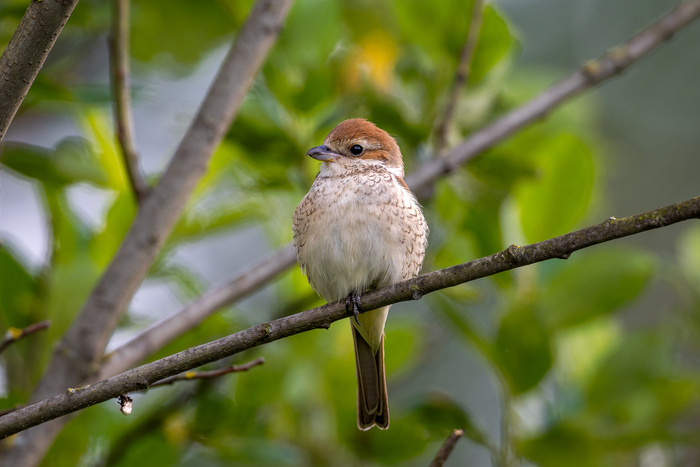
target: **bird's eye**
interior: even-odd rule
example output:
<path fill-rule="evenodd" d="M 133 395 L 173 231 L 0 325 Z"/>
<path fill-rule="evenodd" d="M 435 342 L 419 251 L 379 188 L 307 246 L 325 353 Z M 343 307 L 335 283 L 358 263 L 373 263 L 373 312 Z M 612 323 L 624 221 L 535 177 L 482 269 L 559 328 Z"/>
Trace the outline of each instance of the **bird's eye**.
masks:
<path fill-rule="evenodd" d="M 363 151 L 364 150 L 362 146 L 358 144 L 356 144 L 350 147 L 350 152 L 354 155 L 360 155 Z"/>

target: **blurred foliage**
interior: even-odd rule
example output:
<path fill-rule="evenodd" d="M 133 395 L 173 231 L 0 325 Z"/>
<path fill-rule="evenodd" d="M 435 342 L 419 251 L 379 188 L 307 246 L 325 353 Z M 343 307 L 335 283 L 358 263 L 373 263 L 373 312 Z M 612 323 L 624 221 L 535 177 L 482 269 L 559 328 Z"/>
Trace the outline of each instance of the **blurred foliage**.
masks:
<path fill-rule="evenodd" d="M 544 466 L 639 466 L 641 455 L 655 449 L 670 463 L 698 441 L 697 419 L 700 381 L 688 362 L 697 361 L 700 328 L 700 228 L 684 226 L 676 260 L 642 249 L 612 244 L 581 252 L 568 260 L 535 265 L 425 297 L 419 317 L 396 311 L 387 326 L 387 366 L 392 397 L 391 430 L 360 432 L 355 427 L 355 376 L 350 334 L 343 323 L 256 349 L 223 364 L 243 362 L 264 354 L 266 365 L 216 380 L 183 383 L 137 395 L 135 414 L 125 419 L 111 402 L 84 411 L 68 424 L 42 465 L 290 465 L 426 465 L 452 428 L 464 428 L 469 450 L 454 454 L 449 465 L 459 465 L 484 452 L 495 466 L 518 465 L 522 460 Z M 313 180 L 318 163 L 302 155 L 343 118 L 362 115 L 398 137 L 409 173 L 432 155 L 434 126 L 442 114 L 470 22 L 471 2 L 298 0 L 262 72 L 147 280 L 164 282 L 186 301 L 205 289 L 207 281 L 176 258 L 178 249 L 255 227 L 272 249 L 290 242 L 290 214 Z M 52 147 L 6 142 L 0 154 L 3 170 L 34 183 L 47 220 L 50 253 L 41 267 L 32 267 L 9 238 L 0 244 L 0 327 L 22 327 L 49 317 L 52 329 L 18 342 L 1 356 L 5 379 L 0 409 L 25 402 L 43 370 L 54 344 L 72 320 L 125 235 L 136 210 L 111 129 L 108 85 L 90 61 L 103 63 L 110 18 L 110 2 L 82 0 L 23 106 L 23 119 L 38 115 L 70 120 L 82 136 L 68 135 Z M 541 241 L 603 217 L 599 207 L 604 141 L 597 133 L 594 98 L 569 103 L 548 119 L 514 135 L 434 187 L 433 197 L 422 200 L 432 230 L 425 270 L 441 268 L 501 250 L 510 244 Z M 132 56 L 140 81 L 159 73 L 182 78 L 234 37 L 252 2 L 215 1 L 209 2 L 134 0 L 132 8 Z M 519 44 L 505 16 L 487 2 L 469 81 L 461 95 L 448 137 L 453 144 L 497 116 L 526 101 L 551 81 L 546 72 L 513 73 Z M 240 306 L 214 316 L 158 353 L 162 356 L 288 312 L 321 303 L 311 292 L 304 277 L 294 268 L 268 292 L 269 314 L 245 314 Z M 635 300 L 644 300 L 654 287 L 669 291 L 664 325 L 629 327 L 624 313 Z M 486 366 L 476 377 L 493 381 L 499 404 L 486 410 L 468 397 L 475 379 L 461 357 L 447 348 L 481 354 Z M 89 187 L 107 200 L 99 222 L 86 222 L 70 195 L 76 187 Z M 26 1 L 6 0 L 0 7 L 0 44 L 6 44 L 23 13 Z M 122 332 L 144 325 L 131 313 L 122 322 Z M 447 389 L 451 380 L 468 381 L 457 391 Z M 435 369 L 437 378 L 426 380 L 426 368 Z"/>

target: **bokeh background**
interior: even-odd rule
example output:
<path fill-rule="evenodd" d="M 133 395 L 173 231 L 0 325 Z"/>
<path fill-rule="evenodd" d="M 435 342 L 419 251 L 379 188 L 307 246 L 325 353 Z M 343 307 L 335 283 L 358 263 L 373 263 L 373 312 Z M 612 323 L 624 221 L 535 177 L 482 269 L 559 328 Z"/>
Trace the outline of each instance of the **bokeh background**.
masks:
<path fill-rule="evenodd" d="M 358 432 L 355 426 L 355 382 L 352 344 L 346 322 L 264 346 L 212 367 L 266 357 L 265 365 L 213 381 L 183 383 L 137 395 L 134 414 L 126 419 L 110 402 L 88 409 L 68 424 L 44 462 L 45 466 L 82 465 L 426 465 L 452 428 L 465 428 L 467 433 L 446 465 L 643 466 L 697 465 L 700 460 L 699 364 L 700 320 L 700 226 L 689 222 L 581 251 L 566 261 L 546 262 L 394 306 L 387 328 L 387 364 L 393 426 L 387 431 Z M 270 57 L 166 247 L 135 298 L 110 346 L 114 346 L 291 240 L 290 216 L 318 170 L 318 163 L 304 156 L 339 120 L 360 115 L 398 137 L 409 173 L 436 152 L 435 129 L 445 109 L 472 11 L 472 1 L 342 1 L 298 0 Z M 422 201 L 432 231 L 425 272 L 496 252 L 510 245 L 536 242 L 613 216 L 622 217 L 698 196 L 700 133 L 700 24 L 690 25 L 622 75 L 569 102 L 541 122 L 519 132 L 423 194 Z M 55 342 L 72 320 L 123 237 L 135 210 L 113 135 L 107 44 L 110 2 L 80 1 L 3 143 L 0 182 L 0 331 L 51 318 L 52 329 L 15 344 L 0 359 L 0 409 L 24 402 L 43 371 Z M 655 0 L 502 0 L 486 2 L 470 78 L 460 95 L 447 140 L 449 147 L 650 24 L 675 2 Z M 172 0 L 166 3 L 137 0 L 132 3 L 132 59 L 136 136 L 145 172 L 155 183 L 190 121 L 252 2 Z M 160 352 L 155 358 L 322 303 L 295 267 L 263 290 L 225 309 Z M 25 10 L 25 1 L 6 0 L 0 7 L 0 41 L 6 44 Z"/>

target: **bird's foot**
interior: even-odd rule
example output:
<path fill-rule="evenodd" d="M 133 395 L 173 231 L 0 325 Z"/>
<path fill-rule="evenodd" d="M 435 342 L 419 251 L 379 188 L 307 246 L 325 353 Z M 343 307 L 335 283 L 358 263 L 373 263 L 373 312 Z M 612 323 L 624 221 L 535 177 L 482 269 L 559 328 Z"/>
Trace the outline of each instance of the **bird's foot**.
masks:
<path fill-rule="evenodd" d="M 361 305 L 361 293 L 353 291 L 347 296 L 345 303 L 347 312 L 348 311 L 352 310 L 355 322 L 360 326 L 362 326 L 358 319 L 359 314 L 362 310 Z"/>

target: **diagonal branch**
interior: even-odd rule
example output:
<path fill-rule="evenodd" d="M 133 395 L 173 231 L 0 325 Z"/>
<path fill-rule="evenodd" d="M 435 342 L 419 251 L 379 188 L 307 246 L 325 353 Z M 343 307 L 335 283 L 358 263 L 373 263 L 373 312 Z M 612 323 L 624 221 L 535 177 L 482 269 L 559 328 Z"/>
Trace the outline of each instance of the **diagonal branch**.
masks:
<path fill-rule="evenodd" d="M 110 352 L 106 357 L 100 373 L 100 380 L 131 368 L 201 322 L 220 308 L 241 298 L 260 288 L 297 261 L 294 248 L 290 245 L 282 250 L 273 253 L 260 262 L 246 269 L 227 282 L 208 291 L 179 311 L 154 324 L 132 339 Z"/>
<path fill-rule="evenodd" d="M 247 371 L 254 367 L 265 363 L 264 357 L 260 357 L 246 364 L 230 366 L 222 369 L 196 372 L 189 371 L 184 373 L 166 378 L 151 385 L 149 388 L 173 384 L 179 381 L 190 381 L 200 379 L 211 379 L 220 377 L 230 373 Z"/>
<path fill-rule="evenodd" d="M 0 58 L 0 142 L 2 140 L 55 42 L 79 0 L 63 0 L 61 1 L 31 1 L 19 25 L 15 31 L 7 47 Z"/>
<path fill-rule="evenodd" d="M 313 329 L 328 328 L 334 322 L 352 315 L 343 300 L 262 324 L 205 344 L 188 349 L 91 385 L 67 391 L 0 417 L 0 439 L 42 423 L 133 391 L 142 390 L 163 379 L 252 348 Z M 513 245 L 503 251 L 489 256 L 436 271 L 390 286 L 364 293 L 362 299 L 364 312 L 397 302 L 421 299 L 423 295 L 509 270 L 551 259 L 565 259 L 580 249 L 691 219 L 700 219 L 700 196 L 686 201 L 622 219 L 610 218 L 602 223 L 537 243 L 521 247 Z"/>
<path fill-rule="evenodd" d="M 507 114 L 492 124 L 474 133 L 446 155 L 444 159 L 434 158 L 423 164 L 405 179 L 414 192 L 426 187 L 441 177 L 450 173 L 482 152 L 490 148 L 528 124 L 552 111 L 579 93 L 601 82 L 618 74 L 641 58 L 644 54 L 672 36 L 677 31 L 700 15 L 700 0 L 678 5 L 657 22 L 642 31 L 629 41 L 598 61 L 592 61 L 568 78 L 546 90 L 539 96 Z M 114 351 L 100 374 L 104 378 L 125 370 L 150 356 L 157 349 L 152 344 L 157 340 L 164 343 L 171 341 L 218 309 L 234 302 L 254 289 L 250 289 L 232 293 L 226 298 L 211 300 L 210 294 L 219 294 L 216 290 L 210 291 L 172 316 L 175 320 L 172 324 L 166 320 L 155 324 L 145 332 L 131 340 L 128 347 L 122 346 Z M 272 280 L 278 273 L 294 264 L 296 260 L 290 255 L 291 245 L 271 255 L 263 263 L 277 265 L 279 270 L 250 269 L 257 277 L 257 288 Z M 571 92 L 572 79 L 591 70 L 596 78 L 580 82 L 575 92 Z M 235 281 L 244 280 L 243 276 L 238 276 L 230 282 L 232 288 Z M 622 53 L 633 49 L 635 53 Z M 181 320 L 188 315 L 187 322 Z M 603 73 L 603 68 L 609 72 Z"/>
<path fill-rule="evenodd" d="M 483 0 L 474 0 L 473 3 L 471 17 L 466 40 L 461 50 L 459 63 L 445 111 L 439 124 L 436 133 L 436 144 L 435 153 L 441 153 L 447 142 L 447 136 L 453 119 L 460 93 L 465 85 L 471 73 L 471 65 L 481 26 L 483 15 Z"/>
<path fill-rule="evenodd" d="M 429 467 L 442 467 L 445 463 L 452 452 L 457 443 L 464 433 L 463 429 L 454 429 L 450 434 L 441 447 L 434 458 L 429 465 Z"/>
<path fill-rule="evenodd" d="M 0 354 L 13 343 L 27 336 L 42 330 L 48 329 L 51 323 L 50 320 L 44 320 L 21 329 L 15 328 L 11 328 L 6 332 L 6 336 L 0 341 Z"/>
<path fill-rule="evenodd" d="M 584 66 L 562 81 L 546 90 L 524 105 L 510 112 L 486 127 L 474 133 L 466 140 L 452 149 L 444 158 L 433 158 L 407 177 L 406 182 L 412 190 L 417 191 L 429 185 L 440 177 L 450 173 L 479 154 L 505 139 L 514 132 L 545 116 L 564 102 L 607 79 L 617 76 L 661 43 L 671 38 L 675 33 L 700 15 L 700 0 L 695 0 L 677 4 L 659 20 L 643 30 L 627 42 L 610 50 L 601 58 L 587 62 Z"/>
<path fill-rule="evenodd" d="M 139 167 L 139 153 L 135 143 L 130 82 L 129 27 L 130 5 L 130 0 L 112 0 L 113 4 L 112 19 L 112 29 L 110 35 L 110 62 L 117 138 L 119 143 L 125 168 L 138 203 L 142 203 L 149 189 L 148 185 Z"/>

